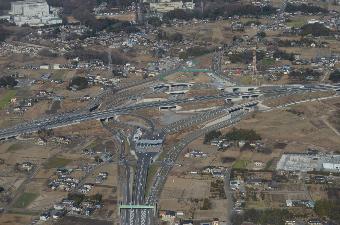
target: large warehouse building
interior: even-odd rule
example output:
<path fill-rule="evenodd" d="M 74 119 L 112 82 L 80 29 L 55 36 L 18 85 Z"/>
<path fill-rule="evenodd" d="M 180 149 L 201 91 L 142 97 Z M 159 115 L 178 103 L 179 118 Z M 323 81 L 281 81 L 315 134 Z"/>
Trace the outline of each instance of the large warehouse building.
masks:
<path fill-rule="evenodd" d="M 14 22 L 16 25 L 21 26 L 26 24 L 30 26 L 42 26 L 60 24 L 63 22 L 57 14 L 56 10 L 51 9 L 49 5 L 47 4 L 46 0 L 26 0 L 24 1 L 17 1 L 11 3 L 11 10 L 9 13 L 11 22 Z"/>

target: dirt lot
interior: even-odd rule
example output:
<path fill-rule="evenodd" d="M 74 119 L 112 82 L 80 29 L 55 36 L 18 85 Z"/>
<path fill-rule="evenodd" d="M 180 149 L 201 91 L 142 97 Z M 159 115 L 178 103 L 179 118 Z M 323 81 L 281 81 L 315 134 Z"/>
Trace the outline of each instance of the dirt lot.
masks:
<path fill-rule="evenodd" d="M 305 103 L 290 107 L 290 109 L 284 111 L 282 110 L 277 110 L 269 112 L 257 113 L 254 117 L 242 121 L 237 127 L 248 129 L 254 129 L 262 135 L 263 139 L 281 141 L 289 144 L 284 151 L 300 151 L 305 148 L 313 146 L 335 151 L 339 149 L 340 140 L 333 130 L 326 126 L 322 121 L 322 116 L 330 114 L 334 108 L 334 103 L 338 102 L 339 98 L 324 102 L 319 102 Z"/>
<path fill-rule="evenodd" d="M 162 193 L 160 200 L 160 208 L 163 209 L 175 210 L 184 212 L 185 217 L 189 217 L 192 216 L 196 219 L 205 219 L 213 217 L 221 218 L 225 218 L 225 213 L 223 209 L 225 208 L 227 203 L 225 199 L 210 199 L 211 209 L 202 210 L 202 207 L 204 199 L 209 199 L 211 195 L 210 191 L 212 178 L 210 177 L 206 177 L 202 178 L 198 175 L 190 175 L 182 176 L 174 175 L 177 173 L 173 171 L 173 175 L 168 178 Z"/>
<path fill-rule="evenodd" d="M 79 124 L 74 124 L 74 125 L 56 129 L 54 131 L 55 135 L 72 135 L 81 136 L 82 138 L 105 137 L 111 137 L 110 133 L 105 130 L 101 125 L 99 121 L 86 121 L 88 122 L 83 122 Z"/>
<path fill-rule="evenodd" d="M 211 82 L 213 80 L 205 73 L 197 73 L 193 74 L 193 73 L 182 72 L 178 72 L 170 75 L 165 78 L 167 82 L 191 82 L 199 84 Z"/>
<path fill-rule="evenodd" d="M 10 214 L 0 214 L 0 224 L 3 225 L 15 225 L 30 224 L 31 220 L 32 220 L 32 216 L 28 215 L 24 215 Z"/>

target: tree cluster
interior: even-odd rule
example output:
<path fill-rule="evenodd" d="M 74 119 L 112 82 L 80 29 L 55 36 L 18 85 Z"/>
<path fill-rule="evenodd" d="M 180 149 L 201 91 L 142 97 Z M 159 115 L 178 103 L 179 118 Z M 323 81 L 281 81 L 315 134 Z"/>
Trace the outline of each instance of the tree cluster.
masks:
<path fill-rule="evenodd" d="M 329 77 L 329 80 L 335 83 L 336 83 L 340 82 L 340 70 L 336 70 L 332 72 Z"/>
<path fill-rule="evenodd" d="M 203 200 L 203 206 L 202 204 L 201 210 L 208 210 L 212 208 L 212 203 L 210 199 L 206 198 Z"/>
<path fill-rule="evenodd" d="M 0 87 L 13 87 L 17 85 L 18 83 L 18 82 L 14 77 L 10 76 L 4 76 L 0 78 Z"/>
<path fill-rule="evenodd" d="M 72 200 L 76 203 L 74 204 L 78 206 L 84 201 L 91 201 L 97 203 L 102 203 L 102 195 L 98 193 L 94 195 L 88 196 L 85 195 L 80 193 L 69 193 L 67 198 L 70 200 Z"/>
<path fill-rule="evenodd" d="M 222 134 L 221 131 L 217 130 L 212 130 L 214 131 L 211 131 L 205 134 L 203 143 L 206 144 L 210 143 L 213 139 L 219 138 Z"/>
<path fill-rule="evenodd" d="M 2 26 L 0 26 L 0 43 L 6 40 L 6 38 L 7 38 L 9 37 L 11 33 L 6 29 Z"/>
<path fill-rule="evenodd" d="M 248 5 L 241 5 L 237 8 L 231 11 L 226 15 L 231 16 L 236 16 L 234 15 L 243 16 L 248 16 L 246 15 L 255 16 L 264 16 L 271 15 L 276 13 L 277 8 L 273 7 L 269 5 L 261 7 L 259 6 L 255 6 L 250 4 Z"/>
<path fill-rule="evenodd" d="M 288 3 L 286 6 L 285 11 L 290 13 L 299 12 L 311 14 L 324 13 L 328 13 L 328 10 L 320 7 L 318 6 L 302 4 L 296 4 Z"/>
<path fill-rule="evenodd" d="M 108 19 L 99 19 L 98 21 L 97 19 L 93 26 L 90 26 L 93 30 L 98 31 L 106 30 L 107 31 L 112 32 L 116 32 L 117 33 L 123 31 L 129 33 L 137 32 L 140 30 L 134 25 L 127 21 L 123 21 Z"/>
<path fill-rule="evenodd" d="M 315 212 L 321 217 L 326 217 L 332 220 L 338 224 L 340 223 L 340 201 L 339 199 L 337 200 L 320 200 L 316 201 L 315 206 Z"/>
<path fill-rule="evenodd" d="M 238 53 L 234 53 L 231 55 L 229 55 L 229 58 L 232 63 L 239 63 L 248 64 L 252 62 L 253 60 L 253 51 L 249 50 Z M 259 51 L 256 52 L 256 57 L 258 61 L 262 60 L 265 56 L 265 52 Z"/>
<path fill-rule="evenodd" d="M 232 162 L 236 161 L 236 158 L 232 157 L 223 157 L 222 159 L 221 157 L 221 162 L 224 164 L 228 163 L 232 163 Z"/>
<path fill-rule="evenodd" d="M 47 129 L 43 128 L 43 129 L 38 130 L 38 135 L 40 138 L 45 140 L 54 135 L 54 133 L 52 129 Z"/>
<path fill-rule="evenodd" d="M 308 47 L 312 45 L 312 44 L 316 44 L 318 47 L 318 45 L 327 44 L 327 42 L 323 42 L 319 44 L 314 42 L 316 41 L 315 40 L 308 38 L 301 38 L 300 40 L 296 40 L 280 39 L 277 43 L 279 47 Z"/>
<path fill-rule="evenodd" d="M 44 48 L 38 52 L 39 56 L 45 57 L 54 58 L 58 56 L 58 54 L 53 52 L 46 48 Z"/>
<path fill-rule="evenodd" d="M 245 21 L 244 26 L 251 26 L 249 25 L 253 24 L 258 26 L 262 24 L 259 20 L 250 20 L 246 22 Z"/>
<path fill-rule="evenodd" d="M 185 51 L 180 53 L 179 57 L 182 59 L 186 59 L 190 57 L 196 57 L 204 55 L 212 52 L 213 50 L 214 49 L 209 49 L 204 47 L 198 46 L 194 47 L 191 47 L 189 48 Z"/>
<path fill-rule="evenodd" d="M 76 89 L 79 90 L 84 89 L 88 87 L 88 82 L 86 78 L 84 77 L 76 76 L 72 78 L 69 84 L 69 88 L 74 87 L 78 88 Z"/>
<path fill-rule="evenodd" d="M 160 27 L 162 25 L 162 21 L 157 17 L 150 17 L 147 19 L 147 23 L 155 27 Z"/>
<path fill-rule="evenodd" d="M 289 73 L 289 78 L 292 80 L 296 81 L 300 81 L 319 80 L 319 79 L 322 74 L 318 71 L 307 68 L 308 69 L 294 70 Z"/>
<path fill-rule="evenodd" d="M 222 137 L 230 141 L 238 141 L 242 140 L 247 141 L 252 141 L 261 140 L 261 136 L 252 129 L 241 129 L 233 128 L 233 129 L 224 135 Z"/>
<path fill-rule="evenodd" d="M 282 59 L 285 60 L 294 61 L 295 58 L 293 53 L 288 53 L 284 51 L 278 50 L 277 50 L 273 53 L 273 57 L 276 58 Z"/>
<path fill-rule="evenodd" d="M 176 42 L 181 42 L 183 40 L 183 36 L 182 34 L 178 32 L 172 33 L 168 33 L 162 30 L 159 30 L 157 36 L 158 39 L 161 40 L 166 40 Z"/>
<path fill-rule="evenodd" d="M 65 0 L 61 1 L 57 0 L 49 0 L 49 3 L 53 6 L 63 7 L 63 14 L 66 18 L 66 16 L 73 16 L 83 24 L 89 27 L 96 32 L 104 30 L 115 32 L 125 31 L 128 32 L 134 32 L 138 31 L 135 25 L 133 25 L 130 23 L 116 20 L 104 19 L 96 19 L 96 18 L 92 11 L 94 7 L 104 2 L 108 3 L 109 6 L 116 6 L 123 5 L 126 3 L 132 1 L 104 0 Z"/>
<path fill-rule="evenodd" d="M 108 56 L 107 52 L 103 52 L 91 50 L 81 49 L 77 49 L 70 52 L 68 52 L 65 54 L 65 58 L 68 59 L 73 59 L 79 57 L 80 60 L 85 61 L 99 60 L 103 62 L 103 63 L 107 65 L 109 62 Z M 126 61 L 121 55 L 121 54 L 114 52 L 112 52 L 111 56 L 112 64 L 118 65 L 122 65 L 126 63 Z"/>
<path fill-rule="evenodd" d="M 293 219 L 293 215 L 286 209 L 270 209 L 260 210 L 252 209 L 249 209 L 245 210 L 244 214 L 234 214 L 231 219 L 233 225 L 240 225 L 244 222 L 250 222 L 256 224 L 263 224 L 263 225 L 267 224 L 284 225 L 287 220 L 291 220 Z"/>
<path fill-rule="evenodd" d="M 0 11 L 3 10 L 10 10 L 11 5 L 11 1 L 12 2 L 17 0 L 1 0 L 0 3 Z"/>
<path fill-rule="evenodd" d="M 257 37 L 262 39 L 266 37 L 266 33 L 263 31 L 257 33 Z"/>
<path fill-rule="evenodd" d="M 264 6 L 262 7 L 249 4 L 232 3 L 225 3 L 221 5 L 215 5 L 207 8 L 203 13 L 199 10 L 188 11 L 184 10 L 178 9 L 165 13 L 162 19 L 166 21 L 176 19 L 185 20 L 190 20 L 195 18 L 198 19 L 212 19 L 214 20 L 220 17 L 225 18 L 236 16 L 264 16 L 271 15 L 275 13 L 277 9 L 271 6 Z"/>
<path fill-rule="evenodd" d="M 328 36 L 332 33 L 330 29 L 326 27 L 322 24 L 318 23 L 315 23 L 311 24 L 305 24 L 305 25 L 301 27 L 301 35 L 305 36 L 310 34 L 314 36 Z"/>

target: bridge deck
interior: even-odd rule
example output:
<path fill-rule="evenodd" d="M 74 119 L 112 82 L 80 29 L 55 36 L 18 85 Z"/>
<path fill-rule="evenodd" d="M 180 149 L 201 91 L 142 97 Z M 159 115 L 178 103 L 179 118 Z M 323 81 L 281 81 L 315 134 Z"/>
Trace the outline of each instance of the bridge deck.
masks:
<path fill-rule="evenodd" d="M 155 209 L 155 206 L 151 205 L 120 205 L 119 208 L 122 209 Z"/>

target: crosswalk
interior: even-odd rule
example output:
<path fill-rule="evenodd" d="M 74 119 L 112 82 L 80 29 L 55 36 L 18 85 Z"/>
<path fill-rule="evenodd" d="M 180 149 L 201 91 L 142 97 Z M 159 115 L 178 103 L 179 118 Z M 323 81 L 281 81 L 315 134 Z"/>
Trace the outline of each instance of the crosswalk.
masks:
<path fill-rule="evenodd" d="M 134 210 L 129 210 L 129 214 L 130 220 L 129 219 L 130 223 L 130 224 L 134 224 L 135 215 L 134 214 Z"/>
<path fill-rule="evenodd" d="M 147 210 L 143 209 L 141 211 L 141 219 L 140 217 L 141 221 L 140 219 L 141 225 L 146 225 L 146 211 Z"/>

